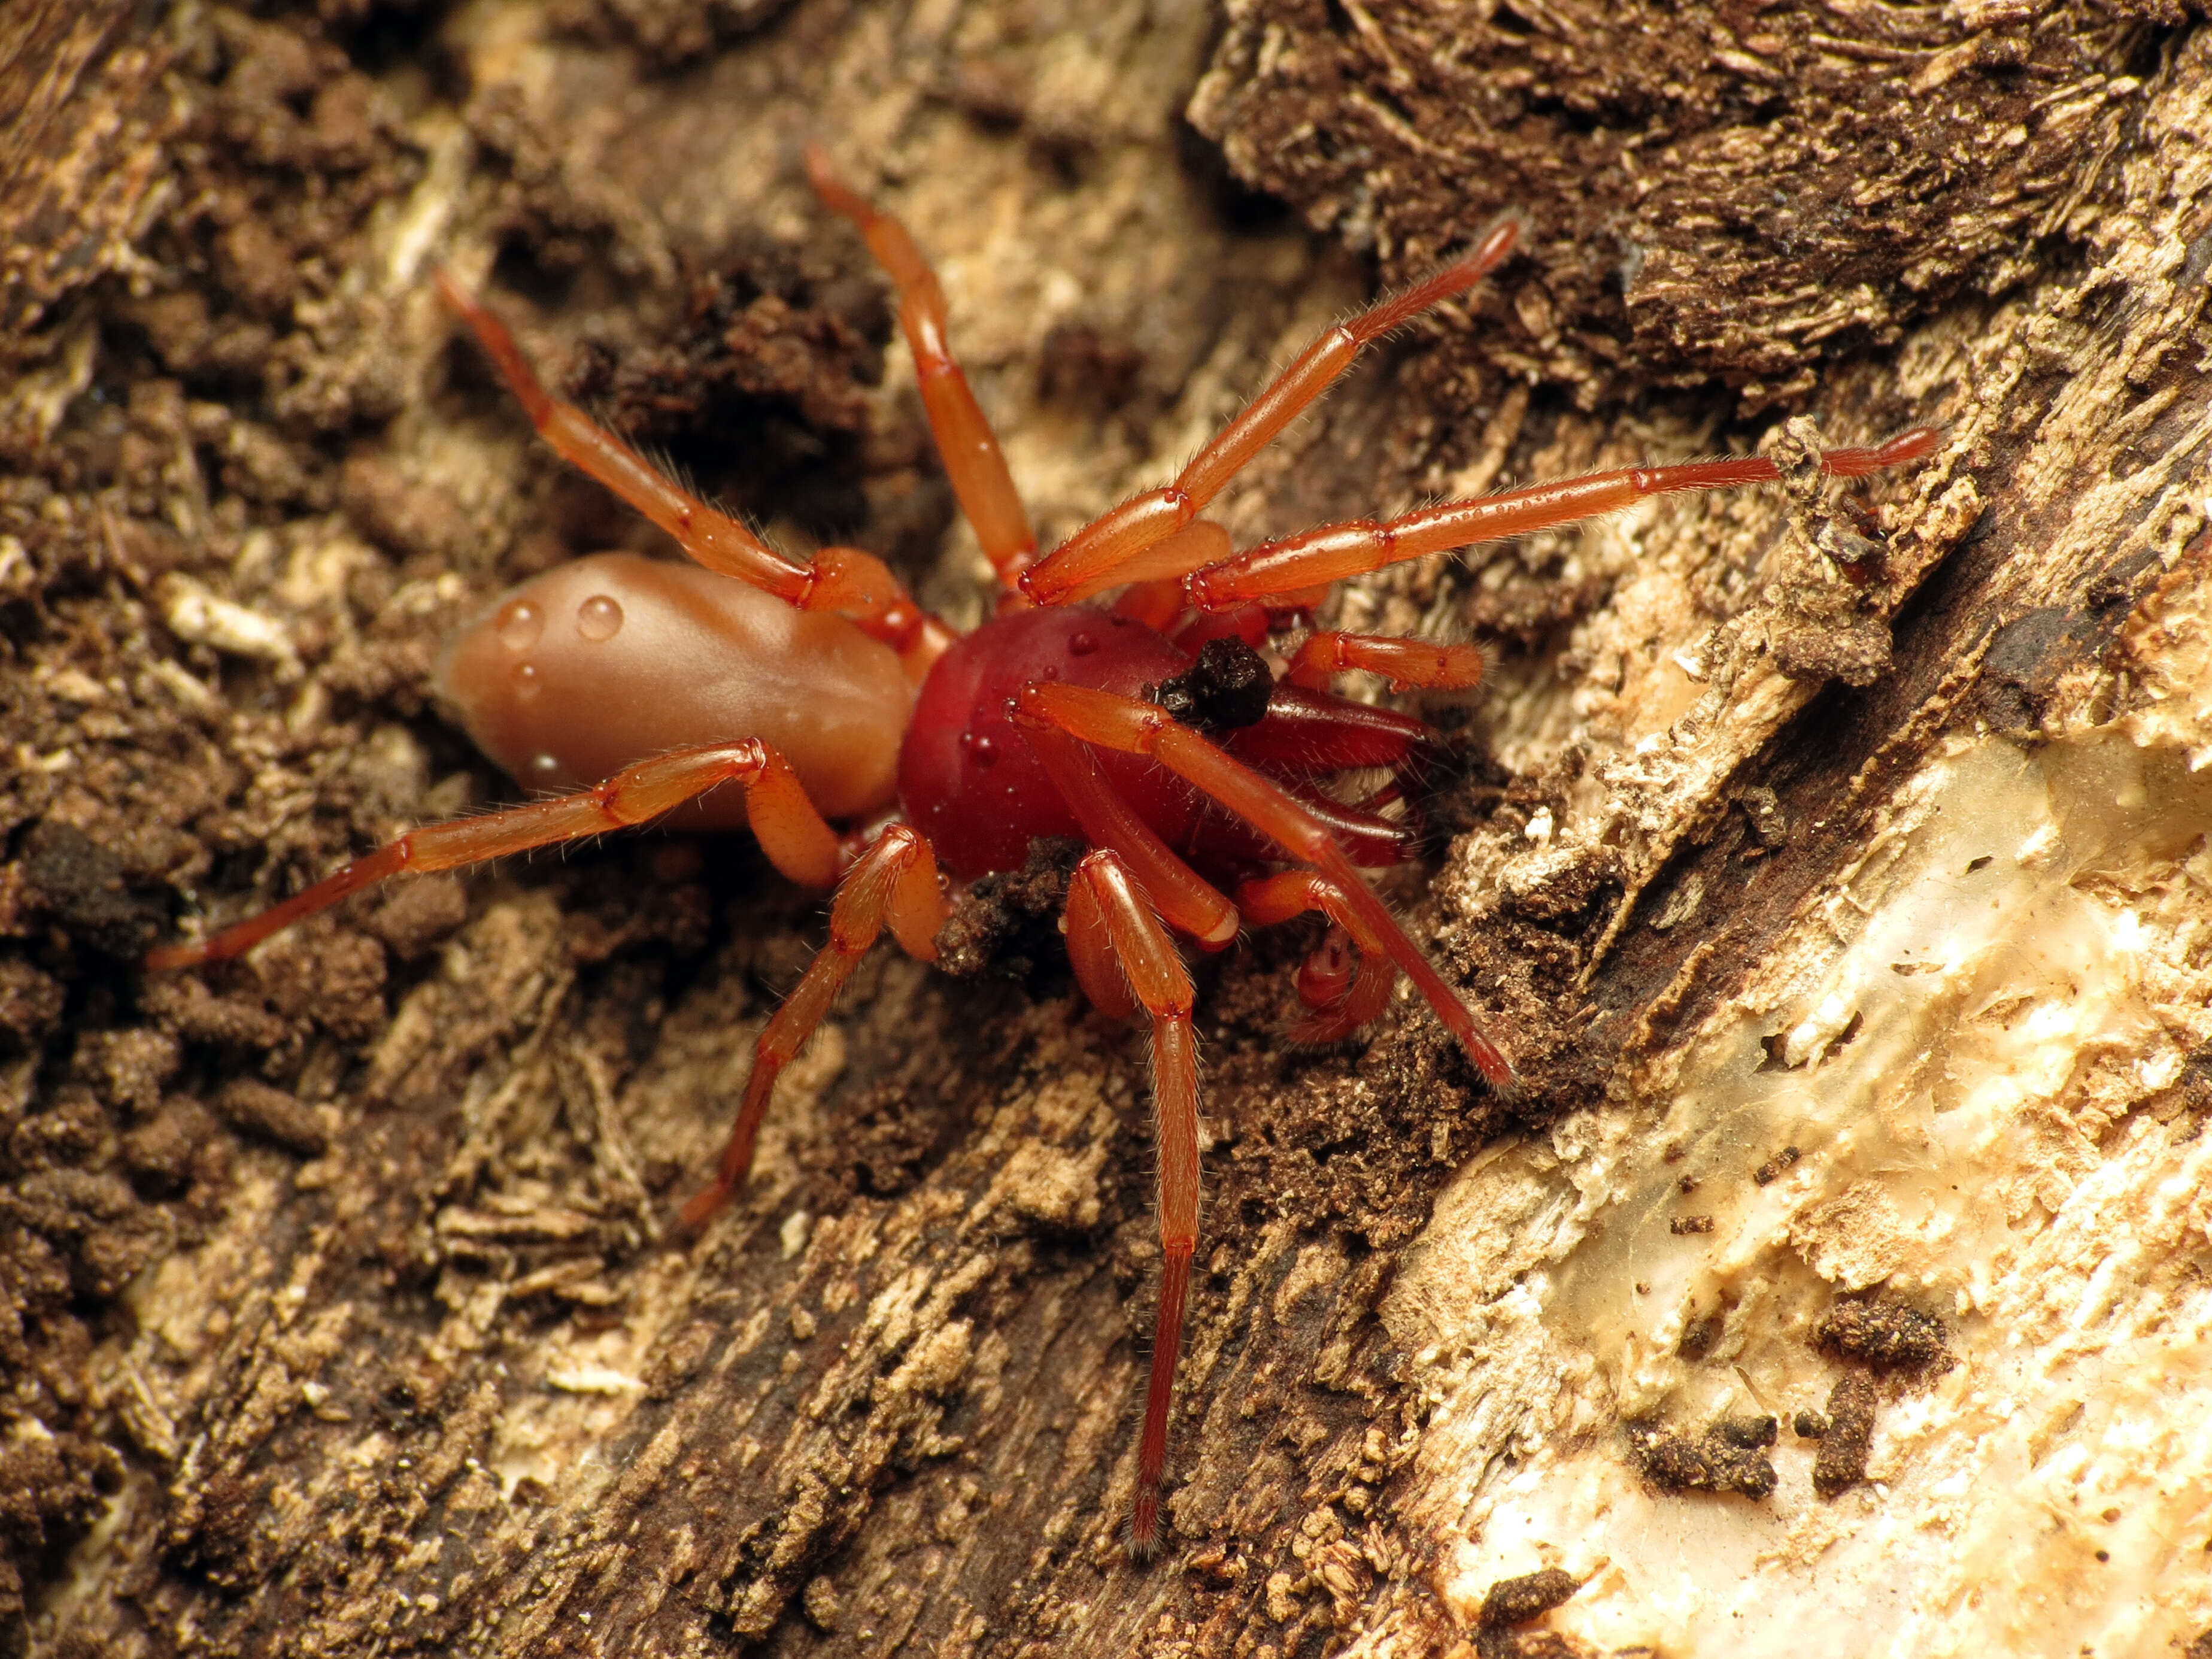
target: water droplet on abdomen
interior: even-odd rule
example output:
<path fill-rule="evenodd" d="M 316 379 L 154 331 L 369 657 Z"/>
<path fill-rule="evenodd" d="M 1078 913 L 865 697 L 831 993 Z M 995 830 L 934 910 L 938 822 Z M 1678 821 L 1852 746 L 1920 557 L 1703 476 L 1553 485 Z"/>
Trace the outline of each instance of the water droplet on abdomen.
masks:
<path fill-rule="evenodd" d="M 543 630 L 544 613 L 541 607 L 531 600 L 520 599 L 509 601 L 499 610 L 494 619 L 494 629 L 501 642 L 513 651 L 526 650 L 537 642 Z"/>
<path fill-rule="evenodd" d="M 579 635 L 587 641 L 600 642 L 611 639 L 623 627 L 624 617 L 621 605 L 611 596 L 600 594 L 586 599 L 578 608 L 576 627 Z"/>

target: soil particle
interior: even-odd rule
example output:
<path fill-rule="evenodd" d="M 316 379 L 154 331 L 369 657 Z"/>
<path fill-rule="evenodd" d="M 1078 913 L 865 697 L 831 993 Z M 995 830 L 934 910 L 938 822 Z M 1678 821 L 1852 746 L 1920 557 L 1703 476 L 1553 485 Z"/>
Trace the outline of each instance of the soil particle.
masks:
<path fill-rule="evenodd" d="M 467 889 L 458 878 L 432 874 L 395 884 L 363 919 L 363 925 L 402 963 L 412 963 L 462 925 L 467 917 Z"/>
<path fill-rule="evenodd" d="M 792 0 L 562 0 L 556 9 L 569 27 L 632 43 L 657 70 L 673 70 L 697 58 L 719 44 L 763 28 L 787 9 Z"/>
<path fill-rule="evenodd" d="M 151 895 L 132 892 L 123 860 L 71 825 L 50 820 L 36 825 L 24 839 L 23 874 L 30 891 L 58 925 L 108 956 L 126 958 L 140 954 L 157 939 L 167 923 L 167 907 Z"/>
<path fill-rule="evenodd" d="M 441 565 L 460 562 L 471 550 L 479 530 L 451 493 L 440 486 L 411 479 L 401 466 L 383 457 L 362 453 L 347 460 L 339 482 L 339 499 L 349 518 L 374 544 L 403 558 L 415 556 Z"/>
<path fill-rule="evenodd" d="M 215 1098 L 216 1111 L 234 1128 L 305 1157 L 319 1157 L 329 1148 L 329 1135 L 319 1116 L 291 1094 L 252 1078 L 238 1078 L 227 1084 Z"/>
<path fill-rule="evenodd" d="M 80 1295 L 100 1301 L 111 1298 L 165 1248 L 155 1215 L 140 1205 L 128 1183 L 117 1176 L 77 1168 L 48 1168 L 24 1173 L 0 1199 L 0 1218 L 38 1234 L 67 1255 L 72 1288 Z"/>
<path fill-rule="evenodd" d="M 387 1015 L 383 994 L 388 974 L 384 948 L 374 939 L 346 928 L 311 924 L 270 940 L 256 957 L 249 968 L 271 1006 L 300 1026 L 313 1024 L 337 1036 L 358 1041 L 380 1030 Z"/>
<path fill-rule="evenodd" d="M 179 1045 L 170 1034 L 146 1028 L 84 1032 L 78 1039 L 71 1063 L 71 1073 L 93 1085 L 106 1103 L 131 1115 L 151 1109 L 160 1101 L 161 1086 L 177 1074 L 182 1058 Z"/>
<path fill-rule="evenodd" d="M 1527 1623 L 1568 1601 L 1581 1587 L 1581 1581 L 1563 1570 L 1553 1568 L 1519 1577 L 1494 1582 L 1486 1593 L 1479 1615 L 1478 1624 L 1488 1629 Z"/>
<path fill-rule="evenodd" d="M 51 1031 L 61 1016 L 65 995 L 60 982 L 29 963 L 13 957 L 0 961 L 0 1024 L 21 1046 L 34 1042 Z"/>
<path fill-rule="evenodd" d="M 1852 687 L 1868 687 L 1890 671 L 1893 659 L 1888 628 L 1875 620 L 1861 618 L 1797 617 L 1784 614 L 1770 623 L 1769 643 L 1778 666 L 1789 678 L 1818 684 L 1835 679 Z"/>
<path fill-rule="evenodd" d="M 1759 1414 L 1723 1419 L 1715 1425 L 1715 1431 L 1730 1444 L 1741 1450 L 1761 1450 L 1775 1445 L 1778 1434 L 1778 1419 L 1772 1415 Z"/>
<path fill-rule="evenodd" d="M 11 1656 L 20 1652 L 27 1582 L 44 1576 L 52 1560 L 94 1520 L 121 1484 L 121 1462 L 110 1449 L 78 1434 L 37 1431 L 0 1444 L 0 1646 Z"/>
<path fill-rule="evenodd" d="M 991 976 L 1027 985 L 1064 985 L 1071 979 L 1058 927 L 1072 873 L 1085 850 L 1081 842 L 1050 836 L 1033 841 L 1021 872 L 984 876 L 959 896 L 939 938 L 939 967 L 955 977 Z"/>
<path fill-rule="evenodd" d="M 1474 1650 L 1480 1659 L 1586 1659 L 1587 1650 L 1572 1640 L 1549 1631 L 1516 1631 L 1511 1627 L 1532 1621 L 1569 1600 L 1581 1587 L 1581 1581 L 1560 1569 L 1552 1568 L 1492 1583 L 1480 1607 Z"/>
<path fill-rule="evenodd" d="M 198 1101 L 184 1095 L 170 1097 L 150 1120 L 124 1134 L 118 1148 L 119 1158 L 138 1190 L 148 1197 L 175 1196 L 191 1185 L 198 1172 L 199 1152 L 215 1130 L 214 1121 Z"/>
<path fill-rule="evenodd" d="M 1774 1492 L 1778 1478 L 1773 1465 L 1763 1453 L 1773 1442 L 1773 1419 L 1764 1419 L 1765 1436 L 1750 1435 L 1724 1421 L 1693 1436 L 1656 1426 L 1629 1425 L 1630 1457 L 1647 1477 L 1667 1492 L 1698 1491 L 1741 1493 L 1754 1499 L 1764 1499 Z"/>
<path fill-rule="evenodd" d="M 1876 1409 L 1876 1395 L 1872 1381 L 1863 1373 L 1854 1371 L 1839 1377 L 1831 1390 L 1825 1413 L 1826 1425 L 1820 1438 L 1813 1474 L 1814 1491 L 1824 1498 L 1831 1498 L 1864 1481 Z"/>
<path fill-rule="evenodd" d="M 43 1169 L 87 1164 L 102 1148 L 108 1132 L 108 1118 L 95 1099 L 82 1088 L 64 1086 L 43 1103 L 45 1108 L 17 1124 L 9 1139 L 9 1154 L 20 1169 Z"/>
<path fill-rule="evenodd" d="M 142 994 L 142 1005 L 167 1030 L 190 1042 L 266 1048 L 276 1046 L 291 1030 L 290 1024 L 272 1012 L 261 999 L 242 993 L 219 996 L 198 978 L 173 977 L 148 982 Z"/>
<path fill-rule="evenodd" d="M 1932 1374 L 1948 1369 L 1954 1362 L 1948 1346 L 1948 1330 L 1943 1320 L 1886 1295 L 1841 1299 L 1818 1322 L 1813 1336 L 1816 1346 L 1880 1371 L 1894 1370 Z"/>
<path fill-rule="evenodd" d="M 1771 1185 L 1784 1173 L 1802 1160 L 1802 1154 L 1798 1147 L 1787 1146 L 1757 1167 L 1753 1173 L 1753 1182 L 1762 1187 Z"/>

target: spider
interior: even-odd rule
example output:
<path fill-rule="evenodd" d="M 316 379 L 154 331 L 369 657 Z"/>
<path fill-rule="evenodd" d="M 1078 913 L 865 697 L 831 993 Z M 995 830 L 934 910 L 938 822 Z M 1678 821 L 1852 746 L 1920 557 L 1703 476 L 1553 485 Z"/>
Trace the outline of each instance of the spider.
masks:
<path fill-rule="evenodd" d="M 1313 628 L 1310 616 L 1336 580 L 1419 556 L 1580 520 L 1660 493 L 1774 481 L 1777 465 L 1759 457 L 1623 469 L 1431 507 L 1385 522 L 1347 520 L 1239 550 L 1204 511 L 1242 467 L 1346 371 L 1366 345 L 1479 283 L 1514 252 L 1522 227 L 1507 216 L 1433 276 L 1328 328 L 1164 485 L 1122 502 L 1042 557 L 993 432 L 946 341 L 946 305 L 932 269 L 902 222 L 847 186 L 817 146 L 805 164 L 819 200 L 856 226 L 894 284 L 925 410 L 957 497 L 997 576 L 996 614 L 963 638 L 921 608 L 881 561 L 842 547 L 799 562 L 680 488 L 579 409 L 549 394 L 501 320 L 442 270 L 437 283 L 548 443 L 675 538 L 692 566 L 609 553 L 577 559 L 514 588 L 459 635 L 440 666 L 439 687 L 481 748 L 526 785 L 569 793 L 410 831 L 273 907 L 199 940 L 155 949 L 146 966 L 169 970 L 236 957 L 283 928 L 389 876 L 461 866 L 676 814 L 691 826 L 750 827 L 771 864 L 795 883 L 834 891 L 827 942 L 757 1038 L 753 1066 L 714 1178 L 681 1212 L 695 1232 L 742 1188 L 774 1086 L 884 929 L 925 962 L 950 911 L 946 884 L 1020 867 L 1034 839 L 1071 836 L 1088 848 L 1071 875 L 1062 925 L 1077 982 L 1103 1013 L 1150 1018 L 1162 1269 L 1129 1535 L 1139 1556 L 1158 1545 L 1169 1424 L 1199 1220 L 1198 1078 L 1191 981 L 1176 939 L 1218 952 L 1241 930 L 1318 911 L 1328 929 L 1297 974 L 1299 1042 L 1340 1041 L 1379 1018 L 1401 972 L 1493 1090 L 1516 1088 L 1515 1067 L 1359 873 L 1413 855 L 1407 826 L 1384 814 L 1401 783 L 1348 804 L 1322 787 L 1341 772 L 1407 772 L 1436 734 L 1419 720 L 1332 695 L 1332 677 L 1358 668 L 1425 690 L 1472 688 L 1483 672 L 1477 649 Z M 1854 478 L 1925 456 L 1936 434 L 1917 427 L 1875 447 L 1826 451 L 1825 472 Z M 1257 648 L 1299 634 L 1279 677 Z"/>

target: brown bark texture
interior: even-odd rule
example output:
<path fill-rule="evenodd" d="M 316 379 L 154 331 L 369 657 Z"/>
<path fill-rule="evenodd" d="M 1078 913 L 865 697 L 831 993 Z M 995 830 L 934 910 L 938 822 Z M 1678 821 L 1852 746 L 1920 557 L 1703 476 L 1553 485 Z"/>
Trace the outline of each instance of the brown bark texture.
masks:
<path fill-rule="evenodd" d="M 358 0 L 263 5 L 13 0 L 0 25 L 0 1650 L 64 1655 L 1129 1655 L 2171 1652 L 2212 1646 L 2212 628 L 2200 593 L 2212 552 L 2212 35 L 2174 1 L 1541 0 Z M 1122 1542 L 1155 1260 L 1142 1038 L 1073 997 L 1050 924 L 1007 896 L 981 971 L 956 979 L 879 950 L 780 1088 L 751 1188 L 695 1245 L 669 1219 L 714 1158 L 763 1022 L 823 935 L 820 903 L 778 883 L 744 839 L 648 836 L 365 895 L 229 965 L 159 978 L 134 966 L 153 941 L 246 914 L 410 825 L 520 797 L 434 707 L 441 641 L 506 586 L 577 552 L 671 547 L 547 453 L 429 290 L 437 263 L 486 292 L 552 380 L 787 546 L 864 545 L 963 625 L 984 594 L 866 249 L 804 189 L 807 138 L 907 219 L 945 276 L 955 336 L 1048 543 L 1160 479 L 1319 326 L 1520 210 L 1528 246 L 1492 285 L 1405 331 L 1253 466 L 1218 508 L 1238 540 L 1583 470 L 1765 446 L 1791 481 L 1393 568 L 1341 590 L 1336 626 L 1486 641 L 1492 684 L 1429 706 L 1451 744 L 1419 806 L 1431 848 L 1384 887 L 1528 1080 L 1492 1097 L 1415 1000 L 1340 1051 L 1290 1048 L 1291 971 L 1317 933 L 1276 929 L 1200 966 L 1207 1200 L 1160 1559 L 1134 1562 Z M 1806 477 L 1807 448 L 1940 425 L 1927 463 L 1841 491 Z"/>

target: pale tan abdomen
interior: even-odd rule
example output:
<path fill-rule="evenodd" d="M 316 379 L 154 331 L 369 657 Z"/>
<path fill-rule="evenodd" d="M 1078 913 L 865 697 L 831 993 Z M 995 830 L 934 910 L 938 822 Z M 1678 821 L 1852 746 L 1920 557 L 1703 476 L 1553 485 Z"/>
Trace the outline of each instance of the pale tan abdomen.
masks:
<path fill-rule="evenodd" d="M 894 653 L 836 616 L 804 612 L 739 582 L 696 568 L 611 552 L 571 561 L 512 590 L 453 640 L 440 665 L 436 684 L 482 750 L 533 790 L 591 787 L 633 761 L 673 748 L 757 737 L 785 755 L 818 811 L 832 819 L 865 817 L 893 801 L 898 751 L 915 695 Z M 720 791 L 678 816 L 685 824 L 739 828 L 747 822 L 741 792 Z"/>

